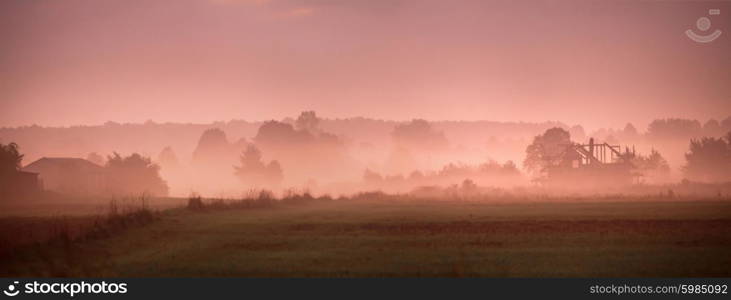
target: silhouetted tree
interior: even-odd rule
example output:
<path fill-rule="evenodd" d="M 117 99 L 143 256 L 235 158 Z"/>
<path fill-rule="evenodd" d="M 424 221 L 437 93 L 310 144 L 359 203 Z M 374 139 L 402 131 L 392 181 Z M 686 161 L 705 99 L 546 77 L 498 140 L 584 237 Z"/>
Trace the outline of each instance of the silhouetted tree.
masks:
<path fill-rule="evenodd" d="M 501 175 L 515 176 L 519 176 L 521 174 L 516 165 L 512 160 L 507 160 L 502 166 L 500 171 Z"/>
<path fill-rule="evenodd" d="M 700 136 L 702 132 L 702 128 L 700 122 L 696 120 L 670 118 L 668 119 L 658 119 L 650 123 L 647 134 L 650 139 L 655 141 L 678 140 L 686 140 Z"/>
<path fill-rule="evenodd" d="M 723 138 L 704 137 L 699 139 L 692 139 L 690 142 L 689 152 L 685 153 L 686 163 L 687 163 L 683 169 L 685 175 L 688 179 L 710 182 L 731 181 L 731 131 Z"/>
<path fill-rule="evenodd" d="M 168 187 L 166 182 L 159 176 L 159 166 L 151 162 L 151 160 L 136 153 L 126 157 L 121 156 L 115 152 L 112 156 L 108 156 L 105 168 L 107 176 L 107 182 L 110 191 L 114 193 L 129 194 L 141 194 L 145 193 L 155 196 L 167 196 L 168 192 Z"/>
<path fill-rule="evenodd" d="M 583 141 L 586 137 L 586 134 L 584 128 L 580 125 L 576 125 L 574 126 L 573 126 L 568 130 L 571 136 L 575 139 L 579 141 Z"/>
<path fill-rule="evenodd" d="M 20 170 L 23 155 L 19 153 L 18 146 L 16 143 L 10 143 L 6 145 L 0 144 L 0 174 L 11 174 Z"/>
<path fill-rule="evenodd" d="M 670 172 L 670 166 L 666 160 L 659 152 L 654 149 L 652 149 L 650 154 L 646 156 L 642 155 L 637 155 L 632 157 L 631 161 L 634 168 L 638 171 L 644 176 L 653 180 L 663 180 L 668 179 Z"/>
<path fill-rule="evenodd" d="M 166 168 L 176 168 L 179 166 L 179 162 L 177 156 L 173 150 L 170 146 L 166 146 L 159 154 L 157 160 L 161 167 Z"/>
<path fill-rule="evenodd" d="M 566 154 L 567 146 L 571 145 L 571 141 L 569 132 L 559 127 L 555 127 L 547 130 L 544 134 L 536 136 L 533 141 L 526 149 L 526 157 L 523 163 L 525 169 L 534 173 L 540 173 L 545 171 L 547 167 L 557 166 L 563 161 Z"/>
<path fill-rule="evenodd" d="M 240 157 L 240 166 L 234 166 L 235 174 L 247 185 L 254 187 L 259 187 L 270 188 L 277 187 L 283 179 L 283 172 L 279 163 L 275 160 L 265 164 L 262 160 L 262 156 L 260 150 L 253 145 L 249 145 Z"/>
<path fill-rule="evenodd" d="M 246 149 L 241 156 L 241 167 L 236 170 L 245 169 L 251 169 L 249 170 L 261 169 L 263 166 L 262 160 L 262 156 L 260 150 L 256 147 L 250 144 Z"/>
<path fill-rule="evenodd" d="M 23 156 L 18 149 L 18 145 L 14 143 L 10 143 L 6 145 L 0 143 L 0 197 L 10 193 L 11 183 L 20 169 Z"/>
<path fill-rule="evenodd" d="M 221 163 L 215 163 L 220 161 L 230 153 L 230 145 L 225 133 L 220 128 L 212 128 L 203 132 L 193 153 L 193 163 L 200 165 L 205 165 L 213 163 L 218 165 Z"/>
<path fill-rule="evenodd" d="M 300 143 L 306 143 L 314 141 L 313 135 L 307 131 L 301 130 L 296 130 L 292 125 L 277 121 L 268 121 L 261 125 L 254 139 L 257 144 L 276 146 L 291 145 Z"/>
<path fill-rule="evenodd" d="M 620 139 L 624 142 L 630 142 L 638 140 L 639 136 L 639 133 L 633 124 L 629 123 L 628 122 L 622 131 L 621 130 Z"/>
<path fill-rule="evenodd" d="M 296 128 L 300 130 L 305 130 L 310 132 L 314 132 L 318 131 L 319 119 L 314 111 L 303 111 L 299 116 L 295 122 Z"/>
<path fill-rule="evenodd" d="M 669 166 L 667 162 L 661 155 L 658 151 L 652 149 L 650 155 L 646 156 L 637 156 L 643 158 L 644 162 L 643 168 L 645 169 L 656 170 L 664 172 L 669 172 L 670 170 Z"/>
<path fill-rule="evenodd" d="M 335 177 L 351 169 L 344 165 L 352 163 L 342 141 L 336 136 L 318 129 L 313 132 L 303 129 L 295 129 L 292 124 L 272 120 L 265 122 L 260 126 L 253 140 L 257 148 L 282 164 L 287 167 L 287 180 L 291 182 L 302 182 L 307 180 L 315 174 L 320 178 Z M 315 121 L 302 123 L 313 125 Z M 304 120 L 310 117 L 303 117 Z M 309 115 L 314 118 L 314 115 Z"/>
<path fill-rule="evenodd" d="M 477 185 L 473 180 L 468 178 L 468 179 L 463 180 L 460 189 L 463 194 L 467 194 L 467 195 L 476 193 L 478 189 Z"/>
<path fill-rule="evenodd" d="M 440 132 L 433 129 L 430 123 L 422 119 L 414 119 L 411 122 L 397 125 L 392 131 L 391 135 L 398 148 L 399 147 L 405 147 L 416 150 L 424 151 L 443 150 L 448 147 L 448 142 L 443 132 Z"/>

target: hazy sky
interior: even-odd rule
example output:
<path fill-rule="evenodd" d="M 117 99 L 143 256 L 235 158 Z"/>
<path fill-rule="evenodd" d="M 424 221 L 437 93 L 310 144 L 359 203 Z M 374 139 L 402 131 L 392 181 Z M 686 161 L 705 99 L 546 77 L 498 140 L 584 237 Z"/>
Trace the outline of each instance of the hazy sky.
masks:
<path fill-rule="evenodd" d="M 536 121 L 557 120 L 593 128 L 601 126 L 619 127 L 629 120 L 642 127 L 657 117 L 724 118 L 731 115 L 731 2 L 637 1 L 550 1 L 224 0 L 1 0 L 0 5 L 0 126 L 98 124 L 111 120 L 119 122 L 167 121 L 196 122 L 236 119 L 259 120 L 295 116 L 302 110 L 313 109 L 325 117 L 361 116 L 390 119 L 426 118 L 460 120 Z M 724 33 L 713 43 L 699 44 L 685 37 L 685 29 L 695 28 L 698 17 L 708 16 L 713 26 L 705 34 L 719 28 Z M 709 8 L 721 8 L 721 15 L 709 17 Z"/>

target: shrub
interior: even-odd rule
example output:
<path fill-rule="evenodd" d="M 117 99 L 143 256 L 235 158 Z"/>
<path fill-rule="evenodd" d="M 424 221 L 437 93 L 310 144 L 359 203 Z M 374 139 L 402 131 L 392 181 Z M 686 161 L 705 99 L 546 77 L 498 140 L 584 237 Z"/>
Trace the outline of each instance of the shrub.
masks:
<path fill-rule="evenodd" d="M 200 211 L 198 210 L 203 210 L 204 206 L 201 196 L 197 194 L 193 193 L 189 198 L 187 208 L 191 210 Z"/>

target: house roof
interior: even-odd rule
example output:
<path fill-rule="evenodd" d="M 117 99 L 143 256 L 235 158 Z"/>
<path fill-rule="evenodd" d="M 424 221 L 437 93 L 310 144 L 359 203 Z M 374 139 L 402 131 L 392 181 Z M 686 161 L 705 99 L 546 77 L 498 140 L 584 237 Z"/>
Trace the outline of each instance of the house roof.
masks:
<path fill-rule="evenodd" d="M 72 169 L 87 172 L 99 172 L 104 171 L 102 167 L 87 160 L 79 158 L 64 158 L 66 157 L 58 158 L 54 158 L 44 157 L 22 168 L 22 171 L 28 172 L 41 173 L 50 169 L 55 169 L 59 168 L 68 169 Z"/>

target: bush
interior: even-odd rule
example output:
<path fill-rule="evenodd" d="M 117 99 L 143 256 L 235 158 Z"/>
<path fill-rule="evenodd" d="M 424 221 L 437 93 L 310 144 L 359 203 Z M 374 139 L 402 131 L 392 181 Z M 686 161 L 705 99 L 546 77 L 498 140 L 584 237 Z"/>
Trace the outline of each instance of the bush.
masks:
<path fill-rule="evenodd" d="M 201 196 L 197 194 L 192 194 L 189 198 L 187 208 L 191 210 L 199 211 L 204 209 L 204 205 Z"/>

